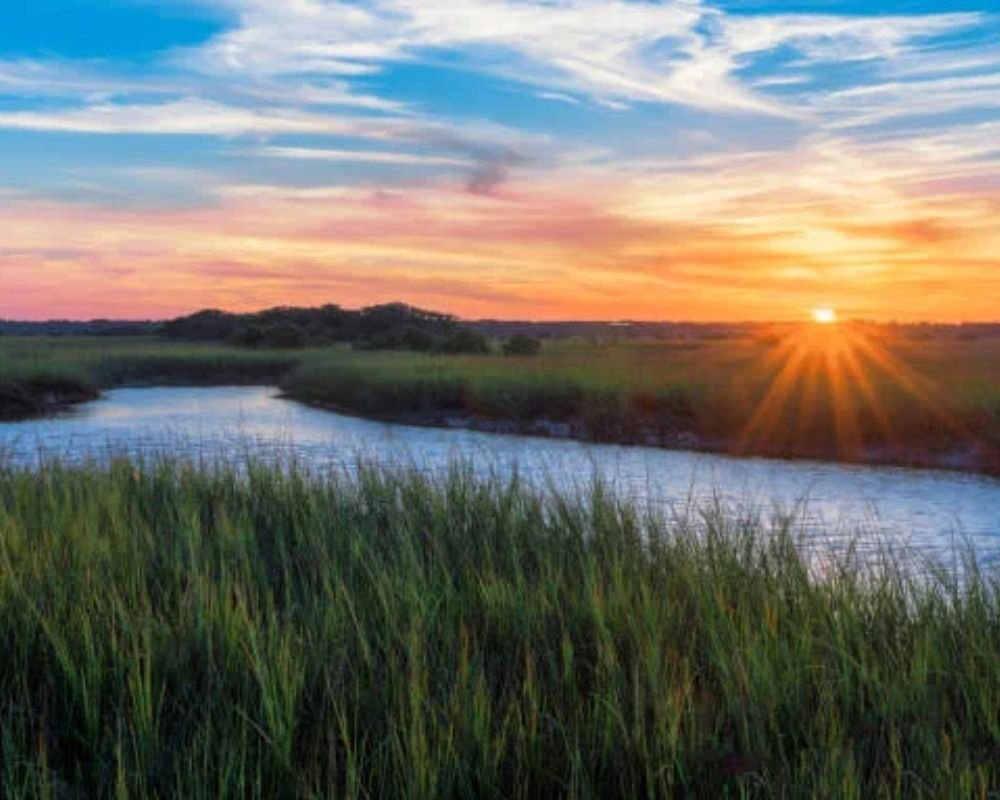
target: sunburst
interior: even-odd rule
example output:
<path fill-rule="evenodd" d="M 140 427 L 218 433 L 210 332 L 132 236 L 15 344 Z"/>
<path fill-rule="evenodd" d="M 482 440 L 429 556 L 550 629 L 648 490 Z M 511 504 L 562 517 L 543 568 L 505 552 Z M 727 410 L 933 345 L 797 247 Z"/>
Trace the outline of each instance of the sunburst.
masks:
<path fill-rule="evenodd" d="M 812 317 L 814 322 L 821 325 L 831 325 L 838 322 L 838 316 L 836 310 L 831 307 L 818 307 L 811 310 Z"/>
<path fill-rule="evenodd" d="M 865 447 L 876 446 L 900 447 L 905 439 L 894 418 L 901 407 L 910 407 L 951 437 L 966 438 L 968 434 L 951 414 L 945 393 L 933 382 L 910 367 L 892 352 L 891 342 L 883 334 L 852 323 L 837 324 L 836 313 L 831 309 L 814 309 L 815 324 L 799 326 L 766 353 L 754 372 L 764 382 L 763 395 L 738 439 L 739 452 L 793 452 L 800 455 L 815 451 L 817 455 L 827 455 L 831 449 L 839 458 L 856 459 Z M 890 410 L 888 393 L 897 395 Z M 831 311 L 832 318 L 818 312 Z"/>

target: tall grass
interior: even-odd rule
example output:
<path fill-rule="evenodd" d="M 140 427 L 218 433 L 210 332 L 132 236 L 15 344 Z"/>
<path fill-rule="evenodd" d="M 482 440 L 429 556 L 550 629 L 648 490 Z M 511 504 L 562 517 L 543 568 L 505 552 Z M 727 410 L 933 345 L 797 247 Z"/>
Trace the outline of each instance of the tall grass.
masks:
<path fill-rule="evenodd" d="M 552 355 L 541 358 L 501 359 L 484 355 L 447 358 L 422 354 L 383 353 L 379 354 L 338 351 L 325 357 L 319 356 L 299 364 L 282 383 L 288 395 L 308 402 L 325 403 L 360 414 L 392 416 L 402 414 L 465 414 L 483 418 L 529 423 L 541 419 L 574 423 L 576 434 L 597 439 L 629 440 L 642 438 L 652 428 L 676 432 L 693 425 L 695 401 L 690 385 L 665 373 L 656 377 L 621 368 L 628 351 L 618 351 L 618 363 L 610 360 L 598 364 Z"/>
<path fill-rule="evenodd" d="M 659 518 L 619 504 L 597 486 L 584 500 L 541 496 L 511 478 L 480 481 L 459 467 L 440 480 L 362 467 L 355 477 L 266 468 L 197 470 L 183 464 L 119 462 L 105 466 L 0 472 L 0 794 L 6 797 L 180 796 L 185 797 L 983 797 L 1000 785 L 1000 596 L 995 582 L 971 569 L 962 583 L 892 567 L 864 576 L 849 559 L 814 579 L 795 546 L 792 523 L 771 527 L 711 510 L 686 520 Z"/>
<path fill-rule="evenodd" d="M 857 355 L 830 354 L 821 347 L 788 375 L 795 359 L 779 338 L 758 335 L 722 340 L 584 342 L 573 340 L 547 342 L 539 357 L 453 356 L 395 352 L 356 352 L 341 346 L 294 351 L 256 351 L 218 345 L 178 344 L 152 339 L 0 339 L 0 417 L 49 411 L 46 396 L 63 393 L 69 402 L 91 395 L 100 388 L 125 384 L 168 384 L 281 383 L 290 397 L 366 415 L 438 423 L 458 420 L 495 428 L 558 433 L 579 438 L 761 454 L 951 466 L 1000 472 L 1000 347 L 995 340 L 913 342 L 875 330 L 866 334 L 892 366 L 879 368 Z"/>
<path fill-rule="evenodd" d="M 0 383 L 43 376 L 73 379 L 100 387 L 149 381 L 234 381 L 275 380 L 298 362 L 302 355 L 290 353 L 260 352 L 219 345 L 177 344 L 146 337 L 117 339 L 76 337 L 46 338 L 0 338 Z"/>
<path fill-rule="evenodd" d="M 133 384 L 217 384 L 275 383 L 297 363 L 301 355 L 261 353 L 214 345 L 179 345 L 145 337 L 125 339 L 75 338 L 5 338 L 0 339 L 0 420 L 46 413 L 61 406 L 96 397 L 101 388 Z"/>
<path fill-rule="evenodd" d="M 504 359 L 489 356 L 444 358 L 418 354 L 320 353 L 298 365 L 283 382 L 289 396 L 366 415 L 412 415 L 432 423 L 457 414 L 477 422 L 506 421 L 533 431 L 538 420 L 561 422 L 563 433 L 582 438 L 728 450 L 739 453 L 929 464 L 951 463 L 1000 472 L 1000 349 L 995 342 L 938 341 L 915 343 L 871 333 L 876 351 L 884 354 L 871 363 L 822 343 L 803 360 L 779 340 L 751 337 L 721 341 L 548 342 L 538 358 Z"/>

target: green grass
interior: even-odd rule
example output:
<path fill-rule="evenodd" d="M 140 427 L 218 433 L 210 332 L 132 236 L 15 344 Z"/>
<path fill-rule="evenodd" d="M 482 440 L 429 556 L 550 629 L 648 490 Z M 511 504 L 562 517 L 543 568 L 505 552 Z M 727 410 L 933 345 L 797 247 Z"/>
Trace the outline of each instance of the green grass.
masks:
<path fill-rule="evenodd" d="M 863 329 L 875 357 L 858 348 L 841 352 L 836 338 L 808 340 L 807 356 L 799 362 L 786 344 L 789 331 L 760 330 L 740 338 L 639 341 L 549 340 L 538 357 L 452 356 L 396 352 L 357 352 L 341 346 L 294 351 L 255 351 L 226 346 L 177 344 L 153 339 L 0 339 L 0 417 L 6 404 L 18 416 L 25 415 L 24 396 L 42 398 L 61 387 L 74 400 L 105 387 L 127 384 L 169 384 L 280 383 L 290 397 L 363 415 L 437 423 L 451 418 L 530 431 L 557 430 L 546 423 L 559 423 L 558 432 L 599 441 L 636 442 L 755 454 L 950 466 L 1000 472 L 1000 340 L 907 339 L 883 329 Z M 45 403 L 28 403 L 27 413 L 45 413 Z"/>
<path fill-rule="evenodd" d="M 448 358 L 414 354 L 333 352 L 303 361 L 284 382 L 285 390 L 293 397 L 367 415 L 428 417 L 459 414 L 477 420 L 532 422 L 540 418 L 566 422 L 574 436 L 608 441 L 674 444 L 693 441 L 696 447 L 769 455 L 933 463 L 938 454 L 962 453 L 982 469 L 1000 469 L 1000 341 L 911 341 L 890 339 L 875 331 L 864 333 L 873 355 L 857 347 L 843 350 L 829 333 L 810 334 L 801 362 L 780 336 L 757 335 L 719 341 L 548 342 L 538 358 L 506 359 L 488 356 Z"/>
<path fill-rule="evenodd" d="M 505 358 L 494 356 L 445 357 L 407 353 L 360 353 L 342 350 L 310 359 L 295 368 L 282 385 L 291 396 L 311 402 L 327 402 L 350 411 L 368 415 L 394 415 L 412 413 L 463 412 L 480 417 L 527 422 L 542 418 L 582 423 L 582 433 L 600 439 L 616 439 L 639 434 L 642 424 L 655 420 L 681 426 L 693 420 L 696 390 L 667 363 L 658 375 L 636 355 L 642 352 L 633 346 L 619 346 L 613 349 L 559 349 L 552 346 L 543 357 Z"/>
<path fill-rule="evenodd" d="M 0 418 L 29 416 L 48 412 L 58 406 L 93 398 L 103 388 L 132 384 L 182 384 L 275 383 L 307 354 L 256 352 L 218 345 L 174 344 L 148 337 L 121 339 L 79 338 L 20 338 L 2 337 L 0 341 Z"/>
<path fill-rule="evenodd" d="M 961 584 L 894 566 L 891 552 L 876 576 L 845 557 L 816 580 L 795 549 L 793 522 L 768 526 L 711 509 L 685 520 L 660 518 L 616 504 L 598 486 L 583 500 L 543 497 L 510 480 L 476 481 L 459 466 L 439 480 L 361 467 L 357 477 L 318 477 L 260 467 L 202 472 L 178 463 L 120 463 L 108 466 L 0 472 L 0 791 L 3 797 L 692 797 L 981 798 L 1000 786 L 1000 595 L 996 582 L 970 569 Z"/>
<path fill-rule="evenodd" d="M 231 381 L 274 380 L 293 366 L 308 352 L 299 353 L 248 350 L 213 344 L 177 344 L 149 337 L 113 338 L 64 337 L 56 338 L 20 338 L 0 337 L 0 381 L 11 381 L 40 375 L 66 377 L 102 386 L 130 383 L 181 381 Z"/>

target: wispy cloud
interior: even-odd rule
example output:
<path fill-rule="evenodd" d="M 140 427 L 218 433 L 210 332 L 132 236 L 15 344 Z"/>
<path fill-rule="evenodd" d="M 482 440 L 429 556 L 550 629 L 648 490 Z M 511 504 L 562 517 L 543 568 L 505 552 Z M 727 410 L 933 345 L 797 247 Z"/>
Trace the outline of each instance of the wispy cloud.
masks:
<path fill-rule="evenodd" d="M 332 116 L 305 112 L 294 109 L 263 109 L 240 107 L 192 98 L 185 98 L 169 102 L 136 104 L 106 103 L 54 111 L 26 111 L 0 112 L 0 128 L 107 134 L 210 135 L 227 137 L 249 134 L 309 133 L 327 135 L 352 135 L 357 127 Z"/>
<path fill-rule="evenodd" d="M 322 161 L 342 163 L 358 163 L 387 164 L 409 166 L 438 166 L 467 167 L 474 166 L 474 162 L 464 158 L 407 153 L 350 149 L 308 148 L 297 147 L 262 147 L 250 153 L 271 158 L 311 161 Z"/>
<path fill-rule="evenodd" d="M 114 273 L 133 303 L 152 285 L 167 285 L 175 307 L 207 294 L 232 304 L 351 289 L 366 299 L 386 299 L 404 287 L 414 300 L 444 299 L 437 285 L 462 286 L 451 299 L 465 313 L 558 315 L 712 316 L 740 301 L 749 316 L 781 315 L 818 291 L 840 294 L 850 307 L 889 315 L 894 292 L 916 316 L 953 313 L 987 316 L 1000 279 L 995 221 L 1000 199 L 1000 19 L 984 13 L 879 14 L 878 10 L 822 13 L 742 13 L 705 0 L 302 0 L 203 0 L 226 10 L 227 26 L 198 44 L 147 54 L 141 63 L 28 57 L 0 62 L 0 129 L 109 136 L 172 139 L 168 166 L 144 150 L 139 163 L 120 163 L 95 146 L 100 163 L 63 166 L 52 186 L 0 188 L 4 212 L 2 296 L 7 304 L 64 293 Z M 197 200 L 169 208 L 128 208 L 129 175 L 153 194 L 197 184 Z M 226 168 L 213 171 L 200 160 L 185 168 L 192 137 L 209 141 Z M 944 285 L 960 273 L 965 290 Z"/>
<path fill-rule="evenodd" d="M 330 108 L 347 107 L 393 115 L 413 113 L 406 105 L 358 88 L 358 82 L 395 63 L 415 61 L 444 50 L 462 54 L 465 67 L 535 85 L 540 96 L 576 104 L 582 98 L 621 109 L 628 103 L 667 103 L 712 111 L 800 118 L 807 114 L 836 116 L 840 125 L 870 124 L 901 112 L 907 101 L 922 98 L 922 107 L 950 110 L 991 105 L 996 101 L 996 61 L 974 48 L 933 80 L 911 79 L 942 59 L 941 38 L 966 32 L 985 22 L 981 14 L 942 13 L 904 16 L 787 14 L 740 16 L 695 0 L 649 3 L 626 0 L 561 0 L 555 4 L 514 0 L 457 0 L 444 6 L 419 0 L 299 0 L 293 3 L 234 0 L 224 3 L 236 17 L 234 26 L 203 44 L 165 54 L 159 61 L 164 78 L 124 79 L 108 75 L 106 66 L 85 65 L 83 73 L 64 63 L 0 62 L 0 91 L 87 97 L 154 91 L 177 94 L 159 107 L 107 101 L 53 111 L 8 113 L 0 117 L 0 126 L 116 133 L 132 127 L 136 132 L 272 133 L 325 132 L 320 116 L 332 117 L 328 132 L 341 133 Z M 860 82 L 833 92 L 798 97 L 770 90 L 806 85 L 813 70 L 850 61 L 895 65 L 893 82 Z M 780 52 L 787 54 L 766 76 L 744 74 L 761 58 Z"/>
<path fill-rule="evenodd" d="M 210 74 L 223 75 L 235 72 L 258 77 L 366 74 L 391 61 L 419 60 L 426 51 L 460 50 L 474 67 L 539 85 L 557 96 L 581 95 L 602 102 L 667 102 L 714 110 L 792 115 L 796 108 L 758 91 L 738 75 L 757 56 L 787 48 L 808 65 L 898 59 L 929 40 L 973 28 L 984 19 L 978 14 L 929 14 L 904 16 L 791 14 L 738 16 L 694 0 L 654 3 L 619 0 L 562 0 L 554 4 L 513 0 L 460 0 L 444 5 L 414 0 L 374 0 L 365 4 L 312 0 L 286 4 L 248 0 L 234 5 L 240 25 L 186 55 L 187 62 Z"/>

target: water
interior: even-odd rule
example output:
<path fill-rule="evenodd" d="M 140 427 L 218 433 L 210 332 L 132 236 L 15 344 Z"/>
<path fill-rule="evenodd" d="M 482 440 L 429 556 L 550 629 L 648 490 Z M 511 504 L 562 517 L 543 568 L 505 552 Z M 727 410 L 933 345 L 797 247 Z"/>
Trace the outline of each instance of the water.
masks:
<path fill-rule="evenodd" d="M 278 397 L 275 389 L 263 387 L 120 389 L 57 418 L 0 424 L 0 455 L 26 467 L 47 456 L 76 461 L 126 452 L 154 455 L 162 453 L 189 458 L 238 460 L 248 456 L 281 459 L 290 455 L 315 468 L 352 466 L 360 456 L 382 464 L 411 466 L 434 473 L 460 458 L 482 471 L 518 469 L 529 482 L 564 489 L 588 485 L 598 475 L 628 499 L 684 511 L 707 502 L 720 502 L 743 513 L 756 512 L 766 517 L 795 511 L 803 527 L 830 542 L 861 536 L 861 547 L 889 540 L 897 547 L 952 553 L 956 543 L 972 545 L 984 562 L 1000 557 L 1000 480 L 955 473 L 730 457 L 629 446 L 604 445 L 373 422 L 314 409 Z"/>

